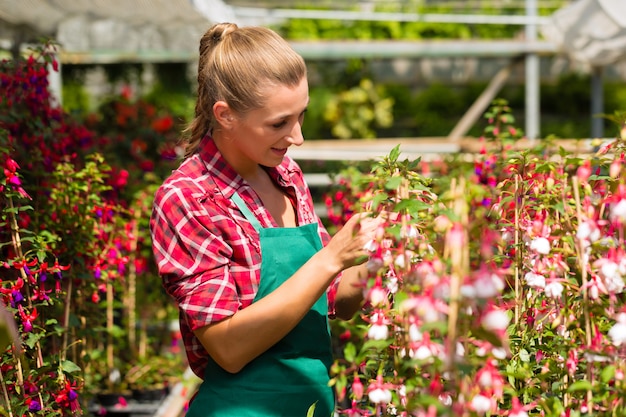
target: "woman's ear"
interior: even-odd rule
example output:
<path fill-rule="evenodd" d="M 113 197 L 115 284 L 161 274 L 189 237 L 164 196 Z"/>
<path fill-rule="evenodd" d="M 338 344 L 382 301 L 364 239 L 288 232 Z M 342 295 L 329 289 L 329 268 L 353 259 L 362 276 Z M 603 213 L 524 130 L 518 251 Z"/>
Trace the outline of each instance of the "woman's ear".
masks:
<path fill-rule="evenodd" d="M 217 101 L 213 106 L 213 112 L 215 120 L 225 129 L 231 128 L 235 119 L 233 112 L 226 102 L 222 101 Z"/>

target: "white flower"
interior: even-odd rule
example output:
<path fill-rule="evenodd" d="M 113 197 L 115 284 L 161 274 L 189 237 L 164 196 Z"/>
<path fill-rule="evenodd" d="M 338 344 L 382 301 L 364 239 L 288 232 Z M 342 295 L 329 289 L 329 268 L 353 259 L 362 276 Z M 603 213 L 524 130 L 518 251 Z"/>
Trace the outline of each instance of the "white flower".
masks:
<path fill-rule="evenodd" d="M 416 350 L 411 350 L 410 353 L 411 358 L 419 360 L 425 360 L 430 358 L 434 355 L 433 354 L 432 350 L 427 346 L 426 345 L 422 345 Z"/>
<path fill-rule="evenodd" d="M 479 414 L 484 414 L 491 409 L 491 401 L 488 397 L 479 394 L 474 397 L 471 402 L 471 408 Z"/>
<path fill-rule="evenodd" d="M 616 275 L 606 276 L 604 280 L 607 290 L 611 293 L 617 294 L 622 292 L 624 288 L 624 281 L 620 274 L 614 274 Z"/>
<path fill-rule="evenodd" d="M 493 348 L 492 349 L 492 354 L 494 358 L 499 359 L 501 360 L 506 358 L 507 356 L 507 352 L 505 348 L 501 347 L 495 347 Z"/>
<path fill-rule="evenodd" d="M 374 252 L 378 249 L 378 244 L 375 240 L 371 239 L 363 246 L 363 249 L 367 252 L 373 253 Z"/>
<path fill-rule="evenodd" d="M 387 282 L 387 284 L 386 286 L 389 292 L 393 294 L 395 294 L 398 290 L 399 286 L 398 285 L 398 281 L 397 277 L 390 277 Z"/>
<path fill-rule="evenodd" d="M 526 282 L 527 285 L 532 288 L 536 288 L 541 289 L 545 288 L 546 284 L 545 276 L 531 272 L 529 272 L 525 274 L 524 278 Z"/>
<path fill-rule="evenodd" d="M 626 323 L 618 322 L 609 330 L 608 334 L 612 341 L 615 346 L 619 346 L 626 342 Z"/>
<path fill-rule="evenodd" d="M 482 324 L 485 329 L 495 331 L 500 331 L 505 330 L 509 323 L 510 319 L 506 311 L 500 310 L 493 310 L 484 315 L 482 320 Z"/>
<path fill-rule="evenodd" d="M 373 287 L 369 293 L 369 299 L 370 303 L 374 306 L 378 306 L 386 304 L 388 302 L 388 298 L 387 294 L 385 290 L 378 286 L 377 287 Z"/>
<path fill-rule="evenodd" d="M 408 226 L 402 228 L 401 231 L 401 236 L 402 238 L 406 238 L 413 239 L 419 237 L 419 232 L 417 228 L 413 225 L 406 225 Z"/>
<path fill-rule="evenodd" d="M 416 324 L 412 323 L 409 328 L 409 333 L 408 331 L 410 341 L 417 342 L 423 340 L 423 335 Z"/>
<path fill-rule="evenodd" d="M 401 254 L 397 256 L 394 261 L 395 266 L 400 269 L 404 269 L 406 265 L 406 256 L 405 254 Z"/>
<path fill-rule="evenodd" d="M 620 265 L 613 261 L 606 258 L 602 258 L 594 262 L 594 267 L 598 267 L 598 275 L 601 277 L 608 292 L 613 294 L 622 292 L 625 284 L 622 275 Z"/>
<path fill-rule="evenodd" d="M 550 253 L 550 243 L 547 239 L 543 237 L 539 237 L 532 240 L 530 244 L 530 249 L 534 251 L 539 254 L 546 255 Z"/>
<path fill-rule="evenodd" d="M 442 405 L 447 406 L 453 405 L 452 404 L 452 397 L 448 394 L 447 394 L 443 393 L 445 394 L 440 394 L 438 398 Z"/>
<path fill-rule="evenodd" d="M 594 242 L 598 240 L 601 236 L 601 232 L 594 224 L 589 221 L 587 221 L 580 224 L 577 231 L 576 235 L 578 239 L 585 240 L 589 240 L 590 242 Z"/>
<path fill-rule="evenodd" d="M 474 286 L 470 284 L 466 284 L 461 286 L 460 291 L 461 295 L 466 298 L 471 299 L 477 298 L 476 297 L 476 290 Z"/>
<path fill-rule="evenodd" d="M 484 271 L 479 274 L 473 284 L 476 296 L 479 298 L 487 299 L 496 296 L 501 293 L 504 288 L 504 283 L 500 276 L 492 272 Z"/>
<path fill-rule="evenodd" d="M 367 262 L 366 266 L 368 271 L 374 273 L 380 269 L 384 266 L 384 262 L 382 258 L 376 257 L 370 257 Z"/>
<path fill-rule="evenodd" d="M 545 293 L 547 297 L 554 298 L 558 298 L 561 296 L 564 289 L 563 285 L 559 282 L 558 281 L 555 281 L 551 282 L 545 286 Z"/>
<path fill-rule="evenodd" d="M 600 269 L 600 273 L 605 277 L 613 277 L 617 275 L 619 275 L 619 270 L 618 266 L 615 262 L 609 261 L 605 261 L 607 262 L 603 262 Z"/>
<path fill-rule="evenodd" d="M 610 214 L 611 220 L 616 221 L 624 222 L 626 219 L 626 199 L 621 199 L 617 204 L 611 207 L 611 212 Z"/>
<path fill-rule="evenodd" d="M 369 392 L 368 396 L 370 401 L 375 404 L 383 403 L 386 404 L 391 402 L 392 396 L 391 391 L 386 389 L 377 388 Z"/>
<path fill-rule="evenodd" d="M 368 337 L 373 340 L 383 340 L 387 338 L 389 333 L 387 325 L 373 324 L 372 324 L 368 332 Z"/>

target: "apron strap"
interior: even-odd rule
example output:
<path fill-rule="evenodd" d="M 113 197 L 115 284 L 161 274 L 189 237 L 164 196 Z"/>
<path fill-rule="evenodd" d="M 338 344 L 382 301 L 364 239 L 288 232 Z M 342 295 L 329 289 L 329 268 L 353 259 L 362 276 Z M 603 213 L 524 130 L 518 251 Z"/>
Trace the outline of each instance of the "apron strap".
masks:
<path fill-rule="evenodd" d="M 248 207 L 247 205 L 239 195 L 236 191 L 232 196 L 231 199 L 239 209 L 247 220 L 251 223 L 257 232 L 259 232 L 264 228 Z"/>

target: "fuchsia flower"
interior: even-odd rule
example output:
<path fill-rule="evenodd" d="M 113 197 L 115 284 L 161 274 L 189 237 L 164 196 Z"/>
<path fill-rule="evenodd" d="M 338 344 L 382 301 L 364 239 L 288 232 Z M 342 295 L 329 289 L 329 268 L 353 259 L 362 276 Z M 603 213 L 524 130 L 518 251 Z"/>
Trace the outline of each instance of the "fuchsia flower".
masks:
<path fill-rule="evenodd" d="M 489 411 L 495 408 L 496 404 L 494 399 L 486 395 L 480 394 L 476 394 L 472 399 L 470 403 L 470 409 L 476 412 L 477 414 L 482 415 L 486 414 Z"/>
<path fill-rule="evenodd" d="M 38 316 L 37 309 L 34 307 L 31 313 L 26 313 L 22 305 L 18 305 L 18 310 L 20 318 L 22 321 L 23 331 L 27 333 L 33 331 L 33 322 Z"/>
<path fill-rule="evenodd" d="M 376 340 L 382 340 L 387 339 L 389 332 L 389 326 L 391 322 L 387 317 L 385 312 L 380 309 L 376 309 L 370 316 L 368 320 L 370 323 L 370 327 L 367 334 L 369 339 Z"/>
<path fill-rule="evenodd" d="M 555 277 L 552 272 L 550 278 L 548 279 L 544 288 L 544 293 L 547 297 L 557 299 L 561 297 L 564 290 L 564 287 L 560 280 Z"/>
<path fill-rule="evenodd" d="M 376 380 L 370 383 L 367 389 L 367 393 L 370 401 L 377 405 L 385 405 L 390 403 L 392 399 L 392 394 L 391 389 L 393 389 L 394 385 L 390 383 L 385 383 L 381 374 L 378 374 Z"/>
<path fill-rule="evenodd" d="M 550 243 L 548 239 L 544 237 L 537 237 L 531 241 L 529 246 L 530 250 L 542 255 L 547 255 L 550 253 L 551 247 Z"/>
<path fill-rule="evenodd" d="M 383 288 L 382 283 L 382 278 L 378 275 L 375 280 L 375 284 L 368 290 L 366 298 L 372 306 L 377 307 L 383 307 L 389 304 L 388 294 L 387 290 Z"/>
<path fill-rule="evenodd" d="M 54 400 L 61 408 L 69 409 L 73 414 L 81 410 L 81 407 L 79 402 L 77 390 L 78 388 L 75 383 L 71 383 L 66 380 L 64 384 L 62 389 L 54 396 Z"/>
<path fill-rule="evenodd" d="M 18 304 L 20 304 L 24 299 L 23 295 L 21 291 L 24 285 L 24 281 L 22 278 L 18 278 L 13 285 L 12 283 L 9 288 L 0 288 L 0 292 L 5 296 L 5 300 L 8 299 L 8 303 L 12 308 L 16 308 Z"/>
<path fill-rule="evenodd" d="M 504 288 L 504 280 L 501 275 L 502 271 L 496 270 L 485 264 L 482 264 L 478 270 L 473 272 L 471 277 L 467 279 L 465 284 L 461 287 L 461 293 L 466 297 L 472 299 L 476 298 L 485 299 L 490 299 L 500 294 Z"/>
<path fill-rule="evenodd" d="M 506 334 L 506 330 L 509 324 L 510 320 L 509 314 L 504 310 L 498 308 L 491 304 L 483 315 L 481 319 L 481 323 L 484 329 L 494 332 L 494 333 L 503 338 Z"/>
<path fill-rule="evenodd" d="M 367 409 L 363 409 L 359 408 L 358 403 L 357 401 L 353 400 L 349 409 L 341 410 L 338 411 L 339 414 L 344 414 L 348 417 L 366 417 L 371 416 L 374 414 Z"/>
<path fill-rule="evenodd" d="M 497 362 L 492 358 L 488 358 L 483 367 L 476 372 L 474 379 L 476 383 L 480 388 L 482 393 L 493 398 L 502 398 L 505 384 L 504 379 L 497 368 Z"/>
<path fill-rule="evenodd" d="M 354 378 L 351 387 L 353 395 L 355 400 L 360 401 L 363 397 L 364 391 L 364 387 L 359 377 L 355 373 Z"/>
<path fill-rule="evenodd" d="M 608 335 L 611 339 L 613 345 L 617 346 L 621 346 L 622 344 L 626 344 L 626 313 L 620 313 L 617 318 L 616 322 L 611 328 L 608 332 Z"/>

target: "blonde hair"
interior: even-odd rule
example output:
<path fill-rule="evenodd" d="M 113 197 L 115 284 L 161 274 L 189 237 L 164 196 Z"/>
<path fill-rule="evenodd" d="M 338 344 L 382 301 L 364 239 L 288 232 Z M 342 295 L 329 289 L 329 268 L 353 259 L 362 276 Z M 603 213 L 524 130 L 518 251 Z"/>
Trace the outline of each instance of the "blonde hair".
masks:
<path fill-rule="evenodd" d="M 203 137 L 214 126 L 213 105 L 218 101 L 225 101 L 233 111 L 242 114 L 262 107 L 266 98 L 263 92 L 268 85 L 278 85 L 297 86 L 307 74 L 304 60 L 283 38 L 269 28 L 253 26 L 240 27 L 232 23 L 221 23 L 210 27 L 200 40 L 198 71 L 197 77 L 198 88 L 194 119 L 185 130 L 188 136 L 185 145 L 185 158 L 196 152 Z"/>

